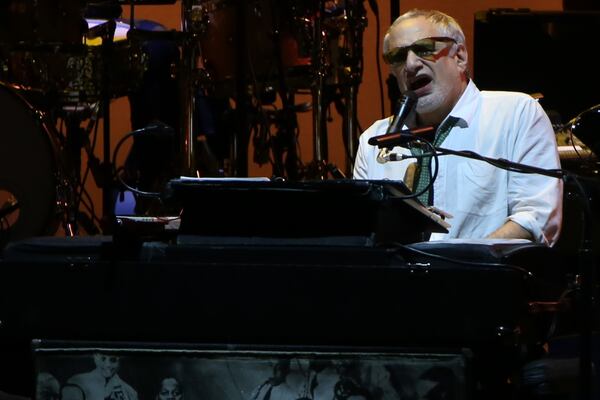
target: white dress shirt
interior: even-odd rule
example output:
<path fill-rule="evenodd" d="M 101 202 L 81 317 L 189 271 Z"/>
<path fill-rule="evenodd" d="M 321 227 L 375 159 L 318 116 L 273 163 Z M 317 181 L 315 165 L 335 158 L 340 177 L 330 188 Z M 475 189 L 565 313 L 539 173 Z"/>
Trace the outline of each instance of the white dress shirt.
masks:
<path fill-rule="evenodd" d="M 562 218 L 562 180 L 551 177 L 506 171 L 485 162 L 452 155 L 439 156 L 439 172 L 434 184 L 434 206 L 452 215 L 447 221 L 452 225 L 448 234 L 433 233 L 430 240 L 457 238 L 484 238 L 500 227 L 508 220 L 512 220 L 530 232 L 536 242 L 552 245 L 558 240 Z M 460 118 L 440 147 L 455 150 L 469 150 L 490 158 L 502 158 L 515 162 L 546 169 L 559 169 L 560 164 L 554 132 L 548 117 L 536 100 L 523 93 L 495 91 L 479 91 L 472 80 L 449 115 Z M 367 143 L 370 137 L 385 134 L 390 122 L 390 118 L 377 121 L 361 135 L 354 168 L 353 179 L 380 179 L 403 180 L 408 166 L 414 159 L 381 163 L 377 162 L 378 148 Z M 411 154 L 407 148 L 395 147 L 392 152 L 402 154 Z"/>

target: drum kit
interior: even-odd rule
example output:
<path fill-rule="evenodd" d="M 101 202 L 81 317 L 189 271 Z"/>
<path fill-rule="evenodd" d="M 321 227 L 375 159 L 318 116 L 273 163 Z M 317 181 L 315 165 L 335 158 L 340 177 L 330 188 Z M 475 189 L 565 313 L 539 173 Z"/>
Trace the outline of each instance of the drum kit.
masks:
<path fill-rule="evenodd" d="M 95 232 L 92 212 L 88 215 L 78 210 L 82 204 L 92 208 L 81 179 L 81 152 L 85 147 L 91 160 L 94 156 L 89 141 L 89 134 L 97 120 L 98 112 L 113 98 L 124 96 L 141 81 L 145 61 L 138 43 L 126 40 L 123 24 L 112 21 L 85 20 L 84 15 L 84 3 L 78 0 L 51 1 L 9 0 L 0 5 L 0 104 L 3 126 L 0 130 L 0 146 L 2 153 L 0 160 L 0 244 L 30 236 L 53 233 L 61 222 L 67 235 L 76 235 L 79 225 L 87 226 L 86 231 Z M 87 129 L 80 127 L 85 120 L 89 120 Z"/>
<path fill-rule="evenodd" d="M 134 5 L 175 3 L 171 0 L 112 1 L 131 6 L 131 22 L 85 19 L 85 10 L 89 3 L 84 0 L 7 0 L 0 5 L 0 117 L 4 124 L 0 132 L 0 244 L 31 236 L 54 233 L 61 222 L 66 234 L 77 235 L 79 226 L 92 233 L 99 225 L 105 233 L 110 229 L 100 223 L 112 219 L 112 206 L 118 182 L 110 153 L 109 106 L 111 99 L 128 95 L 143 81 L 148 59 L 141 42 L 152 39 L 155 31 L 136 36 L 133 17 Z M 298 126 L 295 113 L 312 109 L 314 137 L 314 172 L 327 174 L 326 114 L 329 103 L 344 104 L 344 130 L 350 155 L 356 139 L 356 96 L 362 73 L 362 33 L 366 24 L 366 12 L 360 0 L 248 0 L 181 0 L 181 31 L 155 32 L 176 42 L 180 57 L 173 70 L 179 85 L 179 174 L 195 174 L 198 162 L 195 148 L 197 129 L 195 99 L 199 92 L 212 96 L 232 98 L 238 123 L 230 141 L 231 176 L 247 176 L 247 147 L 257 119 L 271 125 L 276 120 L 277 135 L 287 138 L 287 157 L 293 159 L 296 147 Z M 81 170 L 81 151 L 102 170 L 92 172 L 102 175 L 103 217 L 95 217 L 92 203 L 85 190 Z M 274 174 L 295 178 L 309 177 L 293 169 L 299 165 L 283 161 L 283 155 L 275 156 Z M 101 163 L 94 155 L 95 129 L 99 118 L 104 119 L 104 159 Z M 297 93 L 311 94 L 312 104 L 298 106 L 293 102 Z M 279 94 L 283 108 L 275 112 L 266 107 Z M 262 126 L 259 131 L 269 131 L 271 126 Z"/>
<path fill-rule="evenodd" d="M 183 50 L 183 71 L 193 71 L 199 65 L 198 73 L 182 78 L 186 88 L 205 87 L 211 94 L 231 96 L 236 102 L 237 124 L 232 138 L 231 175 L 246 176 L 248 139 L 252 135 L 255 148 L 255 161 L 270 158 L 256 153 L 259 149 L 266 147 L 264 142 L 278 142 L 272 149 L 274 175 L 291 178 L 310 177 L 323 177 L 327 163 L 327 107 L 334 102 L 341 111 L 348 155 L 354 154 L 357 133 L 356 124 L 356 96 L 362 76 L 362 36 L 366 23 L 366 12 L 362 0 L 337 0 L 333 1 L 313 0 L 249 0 L 182 0 L 182 29 L 189 39 Z M 299 172 L 296 160 L 297 125 L 296 113 L 311 110 L 313 114 L 313 164 Z M 195 171 L 193 147 L 195 127 L 190 116 L 193 111 L 190 105 L 186 114 L 184 105 L 183 131 L 190 134 L 183 139 L 184 170 Z M 273 122 L 277 131 L 275 135 L 264 134 L 265 126 L 253 127 L 255 120 Z M 309 107 L 295 104 L 295 97 L 298 93 L 311 95 Z M 270 113 L 264 106 L 271 106 L 276 95 L 281 101 L 281 109 Z M 182 104 L 190 104 L 193 93 L 184 94 Z M 288 153 L 286 161 L 276 147 Z M 349 156 L 347 166 L 352 165 Z"/>

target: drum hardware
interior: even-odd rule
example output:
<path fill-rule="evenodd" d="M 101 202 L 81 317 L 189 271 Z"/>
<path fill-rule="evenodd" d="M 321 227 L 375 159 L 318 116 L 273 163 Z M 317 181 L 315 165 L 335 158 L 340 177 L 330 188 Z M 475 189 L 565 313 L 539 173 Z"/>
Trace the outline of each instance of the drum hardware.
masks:
<path fill-rule="evenodd" d="M 252 110 L 251 97 L 252 94 L 247 91 L 248 85 L 248 78 L 246 74 L 247 67 L 245 63 L 249 61 L 249 65 L 254 78 L 256 75 L 256 70 L 252 64 L 252 60 L 250 54 L 247 30 L 249 26 L 246 16 L 249 10 L 249 4 L 243 1 L 238 1 L 235 8 L 234 21 L 236 27 L 234 37 L 236 50 L 233 58 L 236 76 L 235 83 L 235 98 L 237 118 L 235 130 L 232 138 L 231 157 L 232 170 L 233 176 L 247 176 L 247 150 L 249 141 L 250 111 Z"/>
<path fill-rule="evenodd" d="M 4 204 L 3 210 L 6 214 L 1 217 L 2 246 L 6 241 L 21 239 L 32 236 L 54 233 L 60 222 L 68 233 L 66 207 L 72 204 L 72 199 L 65 195 L 70 192 L 67 188 L 71 183 L 66 173 L 66 169 L 61 154 L 64 142 L 46 114 L 40 112 L 8 85 L 0 83 L 0 111 L 5 122 L 0 139 L 0 203 Z"/>
<path fill-rule="evenodd" d="M 51 0 L 5 0 L 0 3 L 0 43 L 9 46 L 18 45 L 32 47 L 42 44 L 76 45 L 81 43 L 81 39 L 86 28 L 83 12 L 84 4 L 83 0 L 63 0 L 59 1 Z"/>
<path fill-rule="evenodd" d="M 366 11 L 360 1 L 330 2 L 320 1 L 313 22 L 312 47 L 311 61 L 312 67 L 312 81 L 310 85 L 313 105 L 313 162 L 306 168 L 305 177 L 324 179 L 330 174 L 336 179 L 350 174 L 358 135 L 356 123 L 356 108 L 358 89 L 362 76 L 362 34 L 366 25 Z M 327 112 L 330 104 L 335 104 L 336 108 L 343 119 L 342 127 L 347 154 L 346 164 L 347 170 L 345 175 L 334 165 L 327 162 L 328 156 Z"/>
<path fill-rule="evenodd" d="M 106 70 L 113 76 L 109 90 L 112 98 L 126 95 L 132 89 L 138 87 L 141 82 L 141 77 L 147 67 L 147 57 L 138 44 L 132 41 L 128 43 L 122 42 L 115 44 L 112 62 L 105 61 L 100 46 L 62 46 L 0 49 L 2 55 L 0 63 L 0 79 L 25 93 L 39 92 L 44 94 L 43 103 L 48 104 L 43 108 L 50 108 L 65 104 L 93 103 L 100 99 L 102 90 L 101 83 Z"/>
<path fill-rule="evenodd" d="M 100 59 L 98 73 L 90 81 L 97 85 L 96 100 L 87 116 L 76 112 L 66 112 L 67 157 L 73 166 L 72 170 L 77 171 L 74 177 L 74 182 L 81 182 L 77 199 L 77 209 L 84 193 L 83 184 L 79 173 L 81 166 L 81 149 L 87 153 L 88 169 L 92 176 L 97 187 L 102 190 L 102 218 L 99 223 L 103 233 L 110 233 L 113 225 L 114 213 L 114 193 L 117 185 L 111 158 L 110 113 L 110 103 L 113 98 L 125 95 L 138 86 L 147 67 L 147 59 L 141 45 L 142 35 L 126 28 L 128 41 L 123 40 L 123 24 L 113 19 L 108 19 L 94 26 L 86 33 L 86 40 L 101 39 L 101 44 L 95 46 L 95 55 Z M 93 147 L 88 138 L 96 125 L 99 115 L 103 120 L 103 155 L 102 160 L 95 156 Z M 79 218 L 88 231 L 95 228 L 93 221 L 95 213 L 90 209 L 91 221 L 84 215 L 77 214 L 73 219 L 76 231 L 76 222 Z M 82 129 L 79 125 L 89 116 L 87 129 Z M 120 28 L 118 39 L 114 33 Z"/>
<path fill-rule="evenodd" d="M 598 239 L 598 232 L 593 223 L 598 207 L 591 208 L 600 184 L 597 165 L 592 165 L 592 171 L 587 171 L 590 176 L 586 179 L 571 173 L 565 183 L 572 183 L 576 188 L 580 205 L 580 221 L 581 237 L 577 253 L 577 260 L 578 274 L 575 281 L 576 295 L 579 303 L 577 313 L 579 333 L 579 394 L 581 398 L 591 398 L 593 387 L 592 354 L 593 344 L 593 316 L 597 311 L 598 304 L 596 300 L 598 288 L 598 244 L 593 241 Z M 600 129 L 600 105 L 596 105 L 581 112 L 567 124 L 571 134 L 582 142 L 597 156 L 600 152 L 600 139 L 598 139 L 598 133 Z M 598 160 L 589 158 L 588 162 Z M 589 184 L 584 186 L 584 182 Z"/>
<path fill-rule="evenodd" d="M 0 81 L 5 82 L 0 88 L 0 102 L 27 110 L 28 115 L 15 122 L 15 129 L 4 130 L 0 140 L 3 150 L 14 152 L 15 156 L 1 158 L 7 160 L 30 153 L 19 139 L 11 138 L 21 131 L 31 130 L 30 136 L 49 138 L 32 140 L 38 146 L 30 151 L 44 154 L 34 158 L 48 164 L 36 172 L 41 175 L 43 170 L 52 176 L 37 179 L 45 182 L 39 189 L 30 187 L 36 180 L 25 172 L 13 174 L 15 167 L 0 163 L 0 204 L 17 204 L 3 209 L 7 213 L 1 218 L 3 234 L 9 235 L 8 240 L 50 233 L 55 229 L 55 222 L 61 222 L 67 235 L 77 235 L 80 224 L 88 233 L 97 233 L 95 211 L 84 186 L 88 173 L 92 175 L 96 186 L 102 190 L 104 231 L 108 232 L 112 222 L 113 196 L 116 183 L 110 157 L 110 100 L 130 93 L 141 81 L 149 60 L 144 50 L 146 34 L 125 29 L 127 38 L 123 33 L 124 24 L 113 19 L 89 21 L 89 29 L 85 29 L 85 19 L 82 26 L 77 22 L 77 39 L 46 35 L 42 30 L 31 36 L 31 40 L 3 40 L 15 32 L 3 36 L 6 25 L 0 26 Z M 25 4 L 27 10 L 18 12 L 21 19 L 31 18 L 34 2 L 30 0 L 11 0 L 0 5 L 0 19 L 9 18 L 12 12 L 4 12 L 14 4 Z M 104 119 L 104 159 L 94 156 L 95 139 L 90 143 L 92 130 L 96 136 L 98 116 Z M 84 175 L 81 171 L 82 149 L 86 152 L 89 165 Z M 42 121 L 43 130 L 39 133 L 29 125 L 29 120 Z M 64 14 L 82 16 L 83 5 L 75 11 Z M 36 4 L 52 6 L 48 0 L 38 0 Z M 147 32 L 154 38 L 166 32 Z M 69 2 L 62 2 L 57 9 L 61 10 Z M 86 128 L 80 127 L 86 120 L 90 120 Z M 84 212 L 86 207 L 91 217 Z M 174 35 L 169 31 L 169 39 Z"/>
<path fill-rule="evenodd" d="M 2 103 L 8 102 L 13 108 L 28 110 L 27 115 L 17 119 L 15 129 L 4 130 L 1 140 L 6 143 L 3 148 L 22 156 L 33 151 L 35 164 L 46 163 L 40 168 L 53 176 L 36 179 L 43 172 L 37 171 L 29 176 L 24 172 L 15 172 L 15 165 L 4 166 L 0 179 L 0 204 L 8 201 L 20 205 L 16 210 L 12 206 L 2 220 L 2 231 L 9 240 L 52 233 L 61 221 L 66 235 L 76 235 L 81 224 L 88 233 L 97 233 L 93 205 L 84 189 L 81 174 L 81 149 L 87 152 L 89 167 L 83 179 L 91 172 L 97 186 L 103 190 L 103 202 L 107 220 L 111 220 L 113 176 L 110 165 L 94 156 L 89 137 L 100 112 L 105 119 L 104 130 L 104 153 L 110 161 L 110 130 L 108 110 L 111 98 L 125 95 L 140 82 L 146 63 L 146 56 L 137 40 L 113 42 L 116 22 L 110 21 L 98 23 L 87 31 L 85 45 L 80 37 L 78 43 L 58 42 L 11 43 L 0 46 L 0 80 L 6 82 L 0 86 Z M 28 135 L 49 137 L 50 144 L 45 144 L 46 139 L 37 139 L 36 147 L 28 151 L 19 139 L 6 137 L 29 130 L 33 132 Z M 28 125 L 28 118 L 43 127 L 41 134 Z M 45 184 L 37 188 L 29 187 L 39 180 L 53 184 Z M 87 130 L 83 130 L 80 126 L 88 117 L 90 121 Z M 78 209 L 81 204 L 88 209 L 91 217 Z M 101 45 L 93 45 L 96 36 L 103 40 Z M 12 161 L 14 155 L 1 158 Z M 59 120 L 61 128 L 57 131 Z"/>
<path fill-rule="evenodd" d="M 182 3 L 182 27 L 184 38 L 182 42 L 182 64 L 179 76 L 182 110 L 180 123 L 182 131 L 181 152 L 183 156 L 182 173 L 194 176 L 198 172 L 195 145 L 199 127 L 194 117 L 196 98 L 199 92 L 206 92 L 219 98 L 233 97 L 236 105 L 237 124 L 230 138 L 230 176 L 247 176 L 247 158 L 246 154 L 250 128 L 248 115 L 253 109 L 248 93 L 249 74 L 257 74 L 264 78 L 272 47 L 265 27 L 271 25 L 259 20 L 264 7 L 254 7 L 258 0 L 253 0 L 250 6 L 241 1 L 219 0 L 187 0 Z M 261 30 L 262 43 L 267 45 L 258 56 L 249 54 L 252 50 L 247 51 L 245 32 L 254 37 L 254 33 L 246 29 L 248 19 L 252 20 L 251 25 Z M 248 67 L 248 59 L 256 59 L 260 61 L 260 67 Z M 244 10 L 248 10 L 248 16 Z"/>
<path fill-rule="evenodd" d="M 340 10 L 327 9 L 326 2 L 320 2 L 321 13 L 315 24 L 316 52 L 314 58 L 317 62 L 316 68 L 316 78 L 311 88 L 313 99 L 314 164 L 311 168 L 316 172 L 318 177 L 325 178 L 328 172 L 328 161 L 326 110 L 332 102 L 338 104 L 337 108 L 342 111 L 344 140 L 346 147 L 346 156 L 347 176 L 351 173 L 358 135 L 356 109 L 358 90 L 362 75 L 362 36 L 366 23 L 366 12 L 361 1 L 346 1 L 342 22 L 323 19 L 323 15 L 336 15 Z M 342 37 L 344 43 L 341 47 L 337 45 Z"/>
<path fill-rule="evenodd" d="M 302 90 L 309 90 L 313 99 L 314 164 L 317 168 L 310 167 L 293 173 L 279 163 L 274 172 L 286 170 L 288 174 L 304 177 L 306 171 L 323 171 L 317 176 L 327 175 L 327 129 L 326 113 L 329 105 L 334 102 L 345 105 L 337 108 L 343 112 L 343 130 L 348 152 L 348 163 L 350 171 L 358 134 L 356 124 L 356 99 L 362 73 L 362 33 L 366 24 L 365 11 L 361 1 L 322 1 L 309 3 L 291 0 L 281 3 L 262 0 L 239 2 L 228 0 L 188 0 L 182 7 L 183 32 L 189 35 L 183 50 L 184 65 L 181 74 L 184 110 L 182 118 L 184 130 L 182 144 L 184 157 L 183 170 L 195 176 L 193 148 L 195 129 L 191 120 L 193 97 L 198 87 L 218 96 L 232 97 L 236 106 L 238 127 L 231 141 L 231 157 L 234 166 L 230 174 L 234 176 L 245 176 L 247 165 L 246 155 L 249 135 L 255 120 L 268 121 L 272 118 L 261 116 L 263 87 L 273 87 L 279 95 L 284 109 L 281 113 L 291 117 L 285 131 L 295 131 L 296 117 L 289 114 L 291 98 Z M 292 146 L 296 146 L 294 135 L 282 135 L 292 139 Z M 190 68 L 202 71 L 196 74 L 189 72 Z M 190 83 L 198 84 L 197 88 L 190 90 Z M 279 124 L 277 133 L 283 132 Z"/>
<path fill-rule="evenodd" d="M 194 100 L 196 92 L 196 83 L 194 79 L 194 72 L 196 68 L 199 55 L 195 42 L 199 33 L 203 29 L 199 7 L 195 4 L 193 0 L 183 0 L 181 8 L 182 14 L 182 34 L 183 36 L 181 61 L 182 65 L 178 75 L 180 84 L 181 107 L 180 126 L 182 137 L 180 142 L 182 158 L 181 173 L 193 176 L 196 174 L 195 149 L 194 142 L 196 129 L 193 116 L 194 110 Z"/>
<path fill-rule="evenodd" d="M 64 172 L 55 178 L 62 183 L 56 187 L 56 204 L 63 221 L 62 223 L 64 231 L 67 236 L 80 235 L 80 226 L 89 234 L 96 234 L 100 233 L 99 227 L 101 222 L 96 216 L 93 203 L 85 189 L 85 184 L 89 173 L 93 176 L 96 186 L 101 188 L 102 181 L 98 159 L 94 154 L 93 146 L 89 138 L 94 130 L 94 143 L 96 133 L 97 121 L 99 110 L 99 102 L 91 105 L 84 104 L 72 105 L 63 105 L 59 110 L 55 110 L 50 113 L 55 126 L 59 120 L 61 128 L 59 133 L 60 147 L 59 153 L 62 167 Z M 82 158 L 81 153 L 82 148 L 86 152 L 88 166 L 83 177 L 81 175 Z M 88 122 L 86 127 L 81 126 L 86 119 Z M 80 210 L 80 205 L 86 209 L 87 213 Z"/>
<path fill-rule="evenodd" d="M 582 112 L 569 122 L 570 128 L 574 136 L 583 142 L 596 156 L 600 156 L 600 105 L 597 105 Z"/>
<path fill-rule="evenodd" d="M 103 208 L 102 217 L 102 231 L 106 233 L 110 233 L 113 224 L 114 216 L 113 192 L 114 188 L 112 176 L 111 159 L 110 115 L 110 104 L 111 96 L 109 90 L 111 82 L 110 70 L 109 63 L 105 60 L 112 60 L 114 48 L 114 35 L 116 27 L 116 23 L 113 19 L 106 22 L 106 29 L 100 30 L 100 35 L 102 39 L 101 52 L 104 61 L 102 78 L 101 83 L 100 110 L 103 121 L 103 160 L 99 167 L 102 172 L 102 179 L 98 183 L 102 191 L 102 204 Z"/>
<path fill-rule="evenodd" d="M 99 110 L 106 122 L 104 126 L 104 154 L 108 156 L 110 148 L 108 137 L 110 129 L 108 110 L 110 98 L 115 95 L 115 84 L 122 76 L 119 70 L 111 69 L 117 63 L 111 62 L 116 54 L 128 54 L 123 64 L 143 67 L 144 54 L 132 49 L 137 44 L 133 41 L 125 46 L 111 39 L 115 21 L 109 22 L 88 31 L 88 40 L 98 35 L 103 36 L 103 45 L 91 48 L 69 40 L 65 43 L 40 41 L 30 45 L 26 41 L 22 47 L 14 45 L 1 47 L 3 63 L 0 78 L 24 93 L 28 97 L 40 93 L 49 104 L 42 107 L 50 119 L 61 112 L 67 121 L 67 131 L 65 141 L 55 137 L 57 152 L 68 151 L 68 163 L 75 164 L 81 162 L 73 153 L 83 145 L 76 126 L 83 121 L 81 115 L 68 115 L 73 111 L 90 104 L 99 104 Z M 277 38 L 263 28 L 261 34 L 271 54 L 248 73 L 246 52 L 235 53 L 234 73 L 237 114 L 243 114 L 232 147 L 233 175 L 245 175 L 245 154 L 249 137 L 246 133 L 253 118 L 249 114 L 257 112 L 252 100 L 258 95 L 255 89 L 249 94 L 247 88 L 273 85 L 286 104 L 279 116 L 286 116 L 285 124 L 279 123 L 278 130 L 293 146 L 294 138 L 295 122 L 293 113 L 297 112 L 293 95 L 301 88 L 310 88 L 319 63 L 314 60 L 314 38 L 307 33 L 323 18 L 330 18 L 323 25 L 328 32 L 344 23 L 339 14 L 316 17 L 315 8 L 290 0 L 295 7 L 292 23 L 287 19 Z M 183 65 L 178 72 L 183 91 L 184 111 L 182 128 L 186 137 L 183 141 L 184 170 L 195 171 L 195 155 L 193 149 L 195 141 L 193 115 L 194 96 L 199 87 L 223 78 L 209 74 L 202 64 L 202 58 L 217 56 L 200 45 L 208 31 L 215 30 L 218 13 L 231 13 L 233 2 L 221 1 L 204 2 L 187 0 L 182 9 L 183 28 L 181 45 Z M 105 211 L 112 208 L 112 178 L 109 158 L 99 161 L 91 158 L 92 172 L 98 186 L 103 189 L 103 204 Z M 251 15 L 249 20 L 244 17 L 241 25 L 256 27 L 256 21 L 275 18 L 271 9 L 264 0 L 242 5 Z M 66 199 L 55 201 L 63 206 L 73 207 L 72 202 L 78 202 L 77 185 L 72 183 L 75 178 L 69 176 L 56 185 L 62 185 L 66 182 L 69 187 L 61 191 Z M 319 85 L 332 86 L 331 69 L 322 68 L 322 80 Z M 246 28 L 234 32 L 236 47 L 244 44 Z M 71 215 L 66 219 L 74 222 L 68 230 L 77 233 L 76 218 Z M 289 162 L 285 165 L 287 175 L 293 176 L 293 163 Z M 122 86 L 125 92 L 133 80 L 128 79 Z M 297 81 L 288 80 L 296 71 L 300 77 Z M 331 66 L 332 62 L 325 57 L 322 66 Z M 51 68 L 39 68 L 44 62 Z M 251 53 L 252 59 L 261 58 Z M 236 18 L 246 14 L 238 13 Z M 232 38 L 227 33 L 223 37 Z M 17 71 L 22 71 L 19 77 Z"/>

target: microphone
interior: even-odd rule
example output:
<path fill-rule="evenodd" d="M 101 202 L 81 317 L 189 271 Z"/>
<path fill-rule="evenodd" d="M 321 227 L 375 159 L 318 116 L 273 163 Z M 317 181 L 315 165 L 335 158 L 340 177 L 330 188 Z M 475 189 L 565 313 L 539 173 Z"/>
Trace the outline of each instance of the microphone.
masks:
<path fill-rule="evenodd" d="M 382 148 L 392 148 L 396 146 L 402 146 L 412 141 L 422 138 L 426 139 L 428 135 L 434 131 L 434 127 L 429 126 L 419 128 L 403 130 L 398 132 L 372 137 L 368 140 L 368 144 Z"/>
<path fill-rule="evenodd" d="M 406 91 L 402 96 L 399 101 L 398 109 L 391 123 L 386 132 L 386 134 L 399 132 L 404 123 L 405 120 L 413 113 L 418 101 L 418 97 L 416 95 L 413 91 Z"/>

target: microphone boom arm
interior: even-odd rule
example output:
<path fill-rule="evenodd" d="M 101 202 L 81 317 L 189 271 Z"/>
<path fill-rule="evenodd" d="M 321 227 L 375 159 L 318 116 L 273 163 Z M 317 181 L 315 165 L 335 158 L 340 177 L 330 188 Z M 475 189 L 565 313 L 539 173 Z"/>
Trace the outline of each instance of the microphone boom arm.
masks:
<path fill-rule="evenodd" d="M 439 147 L 435 148 L 425 140 L 420 138 L 415 138 L 415 141 L 421 141 L 428 144 L 434 151 L 428 155 L 434 158 L 438 156 L 451 155 L 483 161 L 496 167 L 515 172 L 541 175 L 563 180 L 572 179 L 580 193 L 580 198 L 584 214 L 582 220 L 583 225 L 581 242 L 577 254 L 579 270 L 579 278 L 576 283 L 581 294 L 581 301 L 579 314 L 580 322 L 580 352 L 579 356 L 580 382 L 579 382 L 582 393 L 587 394 L 591 393 L 592 381 L 592 333 L 593 329 L 591 316 L 594 309 L 594 289 L 596 282 L 596 259 L 594 252 L 592 227 L 590 223 L 592 219 L 592 211 L 588 196 L 580 181 L 581 177 L 577 174 L 560 169 L 546 169 L 514 162 L 506 159 L 485 157 L 475 152 L 466 150 L 455 150 Z M 413 157 L 408 155 L 400 155 L 388 152 L 386 161 L 395 161 Z M 428 156 L 424 152 L 421 156 Z M 379 147 L 385 148 L 385 144 Z"/>

